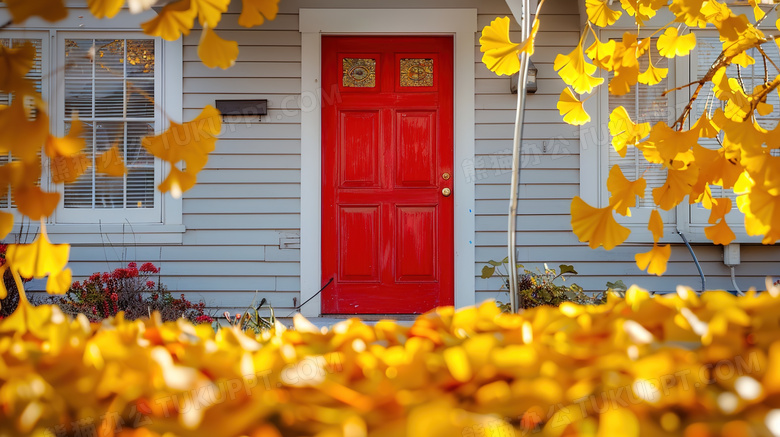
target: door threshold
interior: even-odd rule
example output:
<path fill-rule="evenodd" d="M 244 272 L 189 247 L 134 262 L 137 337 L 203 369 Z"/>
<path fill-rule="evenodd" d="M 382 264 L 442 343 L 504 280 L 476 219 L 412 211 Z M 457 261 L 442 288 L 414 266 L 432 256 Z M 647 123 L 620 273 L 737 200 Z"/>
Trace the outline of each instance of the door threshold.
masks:
<path fill-rule="evenodd" d="M 322 314 L 320 318 L 341 319 L 345 319 L 358 318 L 364 321 L 396 320 L 397 321 L 414 321 L 420 315 L 416 314 Z"/>

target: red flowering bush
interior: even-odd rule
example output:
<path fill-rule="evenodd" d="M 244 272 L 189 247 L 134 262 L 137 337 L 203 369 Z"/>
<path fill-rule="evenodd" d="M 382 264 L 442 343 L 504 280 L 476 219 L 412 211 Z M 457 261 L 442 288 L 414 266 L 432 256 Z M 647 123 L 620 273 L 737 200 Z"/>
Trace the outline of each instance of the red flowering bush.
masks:
<path fill-rule="evenodd" d="M 54 302 L 66 313 L 74 316 L 79 313 L 86 315 L 90 321 L 97 321 L 114 316 L 122 310 L 125 314 L 125 318 L 131 320 L 150 315 L 153 311 L 158 311 L 164 321 L 171 321 L 181 318 L 187 319 L 194 323 L 211 323 L 215 320 L 205 313 L 205 302 L 191 303 L 182 293 L 180 298 L 176 298 L 161 284 L 151 279 L 151 275 L 158 274 L 160 270 L 152 263 L 144 263 L 139 270 L 135 262 L 129 262 L 126 268 L 117 268 L 113 272 L 95 273 L 82 282 L 75 281 L 64 297 L 54 298 Z"/>

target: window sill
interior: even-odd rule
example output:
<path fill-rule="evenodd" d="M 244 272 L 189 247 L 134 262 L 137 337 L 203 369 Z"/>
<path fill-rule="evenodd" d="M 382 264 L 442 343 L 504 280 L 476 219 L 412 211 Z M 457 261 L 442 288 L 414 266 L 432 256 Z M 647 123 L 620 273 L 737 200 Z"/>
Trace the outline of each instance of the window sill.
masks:
<path fill-rule="evenodd" d="M 155 244 L 174 245 L 180 245 L 183 241 L 183 237 L 186 227 L 182 224 L 139 224 L 135 225 L 127 224 L 47 224 L 47 233 L 52 243 L 59 244 L 65 243 L 74 244 L 104 244 L 108 243 L 119 245 L 129 244 L 134 245 L 151 245 Z M 23 227 L 22 232 L 27 235 L 29 228 L 30 238 L 39 231 L 38 223 Z M 17 225 L 5 240 L 11 241 L 21 228 Z"/>

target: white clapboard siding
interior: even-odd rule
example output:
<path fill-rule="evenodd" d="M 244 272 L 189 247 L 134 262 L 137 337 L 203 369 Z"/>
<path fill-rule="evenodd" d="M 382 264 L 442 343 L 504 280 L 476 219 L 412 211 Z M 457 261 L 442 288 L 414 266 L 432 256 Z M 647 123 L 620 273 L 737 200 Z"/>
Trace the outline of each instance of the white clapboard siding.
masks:
<path fill-rule="evenodd" d="M 298 30 L 299 8 L 477 8 L 480 30 L 495 18 L 510 15 L 504 0 L 398 0 L 389 3 L 354 0 L 282 0 L 278 17 L 257 29 L 245 29 L 237 25 L 241 2 L 234 0 L 217 30 L 221 37 L 239 41 L 240 52 L 236 65 L 229 70 L 211 69 L 202 65 L 196 52 L 200 31 L 195 29 L 183 42 L 183 119 L 195 119 L 204 106 L 221 99 L 267 99 L 269 112 L 260 120 L 248 118 L 226 121 L 215 151 L 198 177 L 198 185 L 184 195 L 182 206 L 185 231 L 180 245 L 167 241 L 155 244 L 147 238 L 137 238 L 130 232 L 120 238 L 114 235 L 102 245 L 74 240 L 70 264 L 77 278 L 123 266 L 129 261 L 154 263 L 162 269 L 155 277 L 177 294 L 206 302 L 213 314 L 240 311 L 266 297 L 281 316 L 288 316 L 300 302 L 300 250 L 295 242 L 300 230 L 301 158 L 301 36 Z M 581 36 L 578 0 L 547 1 L 533 59 L 538 71 L 538 93 L 528 96 L 517 233 L 519 261 L 530 269 L 572 264 L 580 274 L 571 280 L 589 290 L 602 290 L 606 282 L 620 279 L 655 291 L 672 292 L 679 283 L 699 289 L 701 280 L 685 246 L 674 245 L 667 275 L 658 278 L 639 271 L 632 260 L 635 252 L 649 250 L 647 245 L 627 245 L 610 251 L 590 249 L 571 233 L 569 209 L 572 196 L 580 195 L 580 130 L 562 122 L 556 106 L 563 84 L 552 67 L 557 54 L 571 52 Z M 466 162 L 455 163 L 455 177 L 472 178 L 476 185 L 476 220 L 474 280 L 478 302 L 487 299 L 508 300 L 499 278 L 480 279 L 481 270 L 487 261 L 506 257 L 507 204 L 517 96 L 509 93 L 509 78 L 497 76 L 480 63 L 479 32 L 474 32 L 476 155 Z M 775 273 L 780 256 L 773 247 L 742 245 L 742 264 L 736 268 L 741 289 L 763 286 L 764 275 Z M 709 288 L 733 288 L 720 248 L 709 245 L 695 245 Z M 519 42 L 519 26 L 512 21 L 511 38 Z M 88 22 L 106 28 L 108 21 L 92 20 L 86 12 Z"/>

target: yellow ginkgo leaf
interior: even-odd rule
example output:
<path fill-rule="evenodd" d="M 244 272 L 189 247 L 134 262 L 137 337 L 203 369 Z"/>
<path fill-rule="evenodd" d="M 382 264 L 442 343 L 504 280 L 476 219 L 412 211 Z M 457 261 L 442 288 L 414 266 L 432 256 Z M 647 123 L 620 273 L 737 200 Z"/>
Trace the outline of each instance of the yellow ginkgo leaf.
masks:
<path fill-rule="evenodd" d="M 648 226 L 648 230 L 650 230 L 653 236 L 654 242 L 658 242 L 663 236 L 663 222 L 660 214 L 657 209 L 653 209 L 651 212 L 649 221 Z"/>
<path fill-rule="evenodd" d="M 683 36 L 679 36 L 677 28 L 673 27 L 669 27 L 657 40 L 657 47 L 660 55 L 669 58 L 673 58 L 677 56 L 687 56 L 696 45 L 696 38 L 694 33 L 689 33 Z"/>
<path fill-rule="evenodd" d="M 671 245 L 659 246 L 655 242 L 653 247 L 649 252 L 636 254 L 635 257 L 636 264 L 640 270 L 647 270 L 647 274 L 654 274 L 661 277 L 667 268 L 667 264 L 671 254 Z"/>
<path fill-rule="evenodd" d="M 86 144 L 86 140 L 82 136 L 84 124 L 78 118 L 77 114 L 74 113 L 69 133 L 64 137 L 57 137 L 49 135 L 46 141 L 45 150 L 46 155 L 50 157 L 65 156 L 71 156 L 79 153 Z"/>
<path fill-rule="evenodd" d="M 636 145 L 642 151 L 646 160 L 652 163 L 661 164 L 668 168 L 677 170 L 686 168 L 693 162 L 694 158 L 693 147 L 697 145 L 698 137 L 695 131 L 678 131 L 669 127 L 664 121 L 655 124 L 647 140 Z"/>
<path fill-rule="evenodd" d="M 631 213 L 629 208 L 636 206 L 636 196 L 645 197 L 646 181 L 643 177 L 632 182 L 627 179 L 618 165 L 614 165 L 610 171 L 607 183 L 607 187 L 611 194 L 609 202 L 615 211 L 619 214 L 630 217 Z"/>
<path fill-rule="evenodd" d="M 19 94 L 29 94 L 34 92 L 34 88 L 31 82 L 25 77 L 34 64 L 36 53 L 36 49 L 32 44 L 28 42 L 17 48 L 10 48 L 0 43 L 0 90 L 7 92 L 13 92 Z"/>
<path fill-rule="evenodd" d="M 736 239 L 736 236 L 727 223 L 725 219 L 724 219 L 714 225 L 707 227 L 704 230 L 705 236 L 715 244 L 720 245 L 727 245 Z"/>
<path fill-rule="evenodd" d="M 50 170 L 52 182 L 57 183 L 70 183 L 75 181 L 90 167 L 91 163 L 90 159 L 82 153 L 69 156 L 57 156 L 49 160 L 50 164 Z"/>
<path fill-rule="evenodd" d="M 621 157 L 626 157 L 627 145 L 636 145 L 645 137 L 650 133 L 650 124 L 646 122 L 639 124 L 635 124 L 630 117 L 625 107 L 621 106 L 612 111 L 608 127 L 612 137 L 612 144 L 615 150 Z"/>
<path fill-rule="evenodd" d="M 60 198 L 60 192 L 43 192 L 40 187 L 33 185 L 29 186 L 17 187 L 12 191 L 17 205 L 18 212 L 28 217 L 32 220 L 38 220 L 50 216 L 56 208 Z"/>
<path fill-rule="evenodd" d="M 117 144 L 104 152 L 96 159 L 95 170 L 98 173 L 106 174 L 110 176 L 121 177 L 127 174 L 127 169 L 124 164 L 119 150 Z"/>
<path fill-rule="evenodd" d="M 602 245 L 606 250 L 610 250 L 616 246 L 621 244 L 627 239 L 630 234 L 630 230 L 617 222 L 613 215 L 613 208 L 609 206 L 602 208 L 596 208 L 592 207 L 585 202 L 578 196 L 573 198 L 571 206 L 571 220 L 572 228 L 575 234 L 581 242 L 588 242 L 589 246 L 594 249 Z"/>
<path fill-rule="evenodd" d="M 520 61 L 518 56 L 520 52 L 526 52 L 530 57 L 534 52 L 534 41 L 539 28 L 539 20 L 535 20 L 530 37 L 520 44 L 514 43 L 509 39 L 509 33 L 510 19 L 507 17 L 493 19 L 490 25 L 483 28 L 482 35 L 480 38 L 480 50 L 484 53 L 482 61 L 488 69 L 499 75 L 511 75 L 517 73 L 520 68 Z"/>
<path fill-rule="evenodd" d="M 596 36 L 594 43 L 584 51 L 597 67 L 604 69 L 609 71 L 613 69 L 613 64 L 612 57 L 615 51 L 616 46 L 616 42 L 610 39 L 605 43 L 601 42 Z"/>
<path fill-rule="evenodd" d="M 744 51 L 739 53 L 731 59 L 733 64 L 736 64 L 744 68 L 748 68 L 751 65 L 755 64 L 755 59 Z"/>
<path fill-rule="evenodd" d="M 777 240 L 780 235 L 780 194 L 774 194 L 760 185 L 754 185 L 750 190 L 750 192 L 738 198 L 738 203 L 741 211 L 745 213 L 746 217 L 745 223 L 747 231 L 749 235 L 764 235 L 763 244 L 772 244 Z M 753 217 L 755 220 L 749 223 L 748 217 Z M 739 205 L 742 200 L 743 205 Z"/>
<path fill-rule="evenodd" d="M 222 14 L 227 11 L 230 0 L 190 0 L 193 8 L 197 10 L 198 18 L 201 25 L 205 27 L 215 28 L 221 20 Z"/>
<path fill-rule="evenodd" d="M 142 138 L 142 144 L 147 151 L 154 156 L 170 163 L 172 168 L 169 176 L 172 180 L 166 179 L 159 187 L 162 192 L 178 189 L 182 192 L 190 188 L 194 184 L 195 176 L 207 163 L 209 153 L 215 149 L 216 137 L 221 129 L 221 115 L 214 107 L 207 105 L 196 119 L 182 124 L 172 122 L 168 130 L 158 136 Z M 182 160 L 186 165 L 186 176 L 174 166 Z"/>
<path fill-rule="evenodd" d="M 65 294 L 70 288 L 72 281 L 72 272 L 70 268 L 53 272 L 49 275 L 46 286 L 47 293 L 52 294 Z"/>
<path fill-rule="evenodd" d="M 36 16 L 50 22 L 54 22 L 66 19 L 68 12 L 63 0 L 3 0 L 10 13 L 15 24 L 19 24 L 31 17 Z"/>
<path fill-rule="evenodd" d="M 181 197 L 182 193 L 190 189 L 195 185 L 197 178 L 197 174 L 190 171 L 183 171 L 174 166 L 173 166 L 169 174 L 163 182 L 157 188 L 162 192 L 171 192 L 172 197 L 177 199 Z"/>
<path fill-rule="evenodd" d="M 717 223 L 720 220 L 724 219 L 726 215 L 731 211 L 732 207 L 732 202 L 730 198 L 726 197 L 722 198 L 712 198 L 712 207 L 708 222 L 708 223 L 713 224 Z"/>
<path fill-rule="evenodd" d="M 621 4 L 628 14 L 635 17 L 635 23 L 641 26 L 644 22 L 656 15 L 656 11 L 667 4 L 668 0 L 621 0 Z"/>
<path fill-rule="evenodd" d="M 652 86 L 657 84 L 661 82 L 668 75 L 669 69 L 667 68 L 659 68 L 653 65 L 651 59 L 649 65 L 647 69 L 644 73 L 639 74 L 638 79 L 640 83 Z"/>
<path fill-rule="evenodd" d="M 263 24 L 265 20 L 274 20 L 278 12 L 279 8 L 278 6 L 279 0 L 242 0 L 242 10 L 238 20 L 238 24 L 247 28 Z"/>
<path fill-rule="evenodd" d="M 45 112 L 39 108 L 35 119 L 30 120 L 28 116 L 29 111 L 25 106 L 24 99 L 15 99 L 10 106 L 0 111 L 0 148 L 0 153 L 9 151 L 18 158 L 24 161 L 38 160 L 38 153 L 49 135 L 49 119 Z"/>
<path fill-rule="evenodd" d="M 571 52 L 568 55 L 558 54 L 554 63 L 554 68 L 565 83 L 571 86 L 577 94 L 591 93 L 595 87 L 603 83 L 604 79 L 592 76 L 597 69 L 595 65 L 586 62 L 581 43 Z"/>
<path fill-rule="evenodd" d="M 198 54 L 203 64 L 210 68 L 218 68 L 227 69 L 234 65 L 239 53 L 238 42 L 226 40 L 219 37 L 209 26 L 204 26 L 198 48 Z"/>
<path fill-rule="evenodd" d="M 679 204 L 690 192 L 697 179 L 698 171 L 698 167 L 691 167 L 684 170 L 678 170 L 668 169 L 667 178 L 663 185 L 652 190 L 654 203 L 664 210 L 670 210 Z"/>
<path fill-rule="evenodd" d="M 600 27 L 612 26 L 619 18 L 623 12 L 610 9 L 606 0 L 586 0 L 586 11 L 590 22 Z"/>
<path fill-rule="evenodd" d="M 748 0 L 753 9 L 755 19 L 757 22 L 763 19 L 766 14 L 759 6 L 757 1 L 755 0 Z"/>
<path fill-rule="evenodd" d="M 41 278 L 51 274 L 59 274 L 65 267 L 68 261 L 69 252 L 70 246 L 66 244 L 60 244 L 54 245 L 49 242 L 46 231 L 45 226 L 42 225 L 41 232 L 35 240 L 30 244 L 12 244 L 7 247 L 6 259 L 11 269 L 19 273 L 20 276 L 31 278 Z"/>
<path fill-rule="evenodd" d="M 198 12 L 192 5 L 190 0 L 180 0 L 163 7 L 156 17 L 151 20 L 141 24 L 142 29 L 147 35 L 158 36 L 169 41 L 175 41 L 182 35 L 188 35 L 193 25 Z"/>
<path fill-rule="evenodd" d="M 705 28 L 707 23 L 706 18 L 701 11 L 702 7 L 706 0 L 673 0 L 669 7 L 669 8 L 676 16 L 676 21 L 685 23 L 688 27 L 696 27 Z"/>
<path fill-rule="evenodd" d="M 582 125 L 590 121 L 590 116 L 585 110 L 581 101 L 576 98 L 568 87 L 565 87 L 558 102 L 557 107 L 565 122 L 572 125 Z"/>
<path fill-rule="evenodd" d="M 699 137 L 704 138 L 715 138 L 719 134 L 720 128 L 714 124 L 709 115 L 705 110 L 690 130 L 696 132 Z"/>
<path fill-rule="evenodd" d="M 95 17 L 100 19 L 105 18 L 113 18 L 121 9 L 124 4 L 124 0 L 87 0 L 87 4 L 91 12 Z"/>
<path fill-rule="evenodd" d="M 14 214 L 5 212 L 0 212 L 0 239 L 5 238 L 11 231 L 13 227 L 14 223 Z"/>

